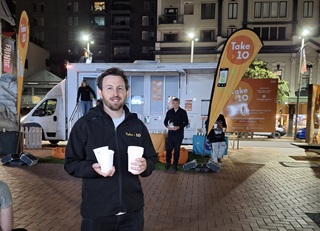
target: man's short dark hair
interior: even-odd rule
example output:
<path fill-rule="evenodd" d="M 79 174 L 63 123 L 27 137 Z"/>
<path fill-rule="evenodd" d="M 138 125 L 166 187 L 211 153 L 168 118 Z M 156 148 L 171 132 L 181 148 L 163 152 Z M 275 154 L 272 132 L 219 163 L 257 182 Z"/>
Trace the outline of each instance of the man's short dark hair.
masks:
<path fill-rule="evenodd" d="M 173 98 L 172 101 L 174 101 L 178 103 L 179 105 L 180 103 L 180 99 L 178 98 Z"/>
<path fill-rule="evenodd" d="M 119 68 L 113 67 L 108 69 L 100 75 L 97 79 L 97 85 L 100 90 L 102 90 L 102 84 L 104 77 L 108 76 L 109 75 L 114 75 L 122 77 L 125 84 L 125 87 L 127 91 L 129 88 L 128 79 L 124 72 L 124 71 Z"/>

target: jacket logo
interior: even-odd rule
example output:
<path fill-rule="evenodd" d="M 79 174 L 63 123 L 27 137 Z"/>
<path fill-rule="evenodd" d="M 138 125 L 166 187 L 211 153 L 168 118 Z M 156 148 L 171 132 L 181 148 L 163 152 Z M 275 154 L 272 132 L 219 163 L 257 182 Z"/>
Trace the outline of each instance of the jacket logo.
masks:
<path fill-rule="evenodd" d="M 126 132 L 126 136 L 135 137 L 140 137 L 143 136 L 139 133 L 134 133 L 136 134 L 132 133 Z"/>

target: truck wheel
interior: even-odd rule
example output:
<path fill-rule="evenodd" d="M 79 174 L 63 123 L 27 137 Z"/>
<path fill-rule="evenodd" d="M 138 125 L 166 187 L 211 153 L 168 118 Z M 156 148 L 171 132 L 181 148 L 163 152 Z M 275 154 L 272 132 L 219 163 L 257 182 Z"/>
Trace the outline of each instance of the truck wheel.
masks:
<path fill-rule="evenodd" d="M 281 134 L 278 132 L 274 132 L 272 135 L 273 138 L 276 139 L 280 139 L 281 138 Z"/>
<path fill-rule="evenodd" d="M 58 144 L 59 140 L 50 140 L 48 141 L 52 144 Z"/>

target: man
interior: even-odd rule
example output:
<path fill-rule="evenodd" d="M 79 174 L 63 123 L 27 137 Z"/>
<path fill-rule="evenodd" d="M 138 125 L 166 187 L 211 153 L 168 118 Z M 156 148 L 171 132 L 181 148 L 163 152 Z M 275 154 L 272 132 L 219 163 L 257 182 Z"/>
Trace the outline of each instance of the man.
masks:
<path fill-rule="evenodd" d="M 173 99 L 172 100 L 172 105 L 173 107 L 167 111 L 166 116 L 164 120 L 164 124 L 166 128 L 167 126 L 168 132 L 166 142 L 166 164 L 165 169 L 167 170 L 170 168 L 171 164 L 172 154 L 172 150 L 174 150 L 173 170 L 176 171 L 178 170 L 178 163 L 180 155 L 180 147 L 182 143 L 184 136 L 184 127 L 185 127 L 189 124 L 188 119 L 188 117 L 186 111 L 180 107 L 180 99 L 176 98 L 175 98 Z"/>
<path fill-rule="evenodd" d="M 100 103 L 77 121 L 72 129 L 68 143 L 66 147 L 65 165 L 65 169 L 71 176 L 83 178 L 82 183 L 82 199 L 81 210 L 82 220 L 81 231 L 129 230 L 142 231 L 144 223 L 144 215 L 143 211 L 144 203 L 144 198 L 139 176 L 146 177 L 150 175 L 154 169 L 157 160 L 157 156 L 148 131 L 143 122 L 139 119 L 135 113 L 131 113 L 125 105 L 129 92 L 128 80 L 123 71 L 117 68 L 110 68 L 100 75 L 97 80 L 98 89 L 98 93 L 101 99 Z M 107 146 L 114 151 L 114 160 L 112 169 L 105 173 L 101 171 L 100 165 L 97 161 L 93 149 L 103 146 Z M 132 145 L 144 147 L 144 152 L 143 157 L 135 159 L 135 162 L 131 163 L 134 174 L 128 171 L 128 159 L 127 148 Z"/>
<path fill-rule="evenodd" d="M 211 157 L 210 161 L 216 164 L 221 161 L 225 152 L 226 148 L 227 148 L 225 136 L 225 133 L 227 126 L 225 118 L 223 114 L 219 114 L 219 115 L 214 125 L 207 136 L 209 143 L 211 143 Z M 208 126 L 207 121 L 206 122 L 206 126 Z"/>
<path fill-rule="evenodd" d="M 91 97 L 91 93 L 93 97 L 96 101 L 96 95 L 92 88 L 89 86 L 87 84 L 86 80 L 82 80 L 81 85 L 78 89 L 77 96 L 77 105 L 79 102 L 79 97 L 80 99 L 80 106 L 81 114 L 83 115 L 87 114 L 91 107 L 91 101 L 92 103 Z"/>

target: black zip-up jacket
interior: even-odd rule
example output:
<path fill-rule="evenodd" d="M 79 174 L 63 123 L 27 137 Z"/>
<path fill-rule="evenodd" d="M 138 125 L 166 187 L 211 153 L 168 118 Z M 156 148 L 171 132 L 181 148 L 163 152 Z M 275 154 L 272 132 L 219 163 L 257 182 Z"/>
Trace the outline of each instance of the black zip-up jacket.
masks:
<path fill-rule="evenodd" d="M 224 142 L 225 142 L 225 134 L 222 129 L 223 128 L 217 129 L 213 129 L 215 128 L 211 129 L 207 137 L 207 138 L 209 142 L 209 143 Z"/>
<path fill-rule="evenodd" d="M 66 147 L 65 162 L 64 167 L 67 173 L 73 176 L 82 178 L 82 194 L 81 215 L 84 217 L 93 217 L 114 215 L 120 212 L 132 212 L 144 208 L 144 197 L 139 176 L 131 174 L 128 170 L 127 146 L 131 145 L 140 146 L 144 147 L 144 152 L 143 156 L 147 162 L 147 168 L 140 176 L 145 177 L 150 175 L 154 169 L 157 160 L 157 156 L 148 131 L 146 127 L 142 121 L 138 119 L 137 114 L 129 112 L 128 108 L 124 105 L 125 113 L 125 120 L 115 129 L 112 118 L 103 110 L 102 103 L 93 108 L 76 122 L 71 131 L 70 137 Z M 97 174 L 91 165 L 98 162 L 92 149 L 104 146 L 109 146 L 109 149 L 114 150 L 114 164 L 116 171 L 112 177 L 103 177 Z"/>
<path fill-rule="evenodd" d="M 171 130 L 168 131 L 168 135 L 179 135 L 183 137 L 184 135 L 184 129 L 189 123 L 187 113 L 185 110 L 180 107 L 179 107 L 177 111 L 174 110 L 174 108 L 171 108 L 171 109 L 167 111 L 166 116 L 164 120 L 164 126 L 166 127 L 169 123 L 173 123 L 174 126 L 178 126 L 181 128 L 175 131 Z"/>
<path fill-rule="evenodd" d="M 90 94 L 91 93 L 94 98 L 95 99 L 96 99 L 96 95 L 92 88 L 91 87 L 87 85 L 88 86 L 83 87 L 79 87 L 78 89 L 77 96 L 77 100 L 76 100 L 78 103 L 79 99 L 80 97 L 81 99 L 79 100 L 84 101 L 91 101 Z"/>

